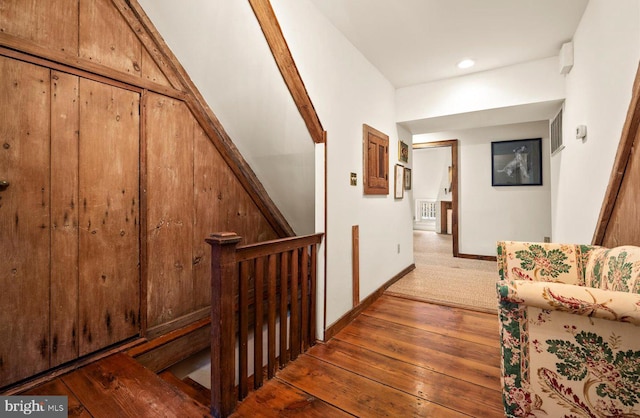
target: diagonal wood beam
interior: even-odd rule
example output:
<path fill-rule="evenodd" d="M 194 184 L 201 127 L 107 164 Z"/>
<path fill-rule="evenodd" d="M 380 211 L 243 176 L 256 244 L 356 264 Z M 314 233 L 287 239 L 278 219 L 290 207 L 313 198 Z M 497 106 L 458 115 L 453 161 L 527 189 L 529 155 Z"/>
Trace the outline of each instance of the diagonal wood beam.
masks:
<path fill-rule="evenodd" d="M 285 39 L 269 0 L 248 0 L 260 25 L 273 56 L 285 82 L 315 144 L 316 143 L 324 143 L 325 139 L 324 130 L 299 73 L 296 65 Z"/>

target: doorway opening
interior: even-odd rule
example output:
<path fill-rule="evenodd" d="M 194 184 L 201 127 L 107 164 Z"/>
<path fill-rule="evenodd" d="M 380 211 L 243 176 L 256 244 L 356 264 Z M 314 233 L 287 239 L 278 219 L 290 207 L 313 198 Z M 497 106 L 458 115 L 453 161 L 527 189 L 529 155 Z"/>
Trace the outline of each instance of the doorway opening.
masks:
<path fill-rule="evenodd" d="M 413 144 L 414 156 L 414 186 L 425 180 L 418 177 L 420 167 L 416 166 L 415 152 L 419 150 L 439 148 L 448 148 L 450 152 L 450 163 L 436 180 L 437 184 L 430 192 L 426 192 L 427 196 L 415 195 L 414 229 L 424 229 L 442 233 L 450 233 L 452 237 L 452 253 L 454 257 L 459 257 L 458 212 L 458 139 Z"/>

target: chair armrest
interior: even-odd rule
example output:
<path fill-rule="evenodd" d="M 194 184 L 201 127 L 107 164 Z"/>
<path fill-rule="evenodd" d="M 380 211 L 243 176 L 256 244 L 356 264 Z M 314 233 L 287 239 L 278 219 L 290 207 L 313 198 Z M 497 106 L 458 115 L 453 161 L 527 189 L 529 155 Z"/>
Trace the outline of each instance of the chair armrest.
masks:
<path fill-rule="evenodd" d="M 502 280 L 497 282 L 500 310 L 512 310 L 515 304 L 535 307 L 547 310 L 556 310 L 586 316 L 631 323 L 635 325 L 640 325 L 640 294 L 621 292 L 553 282 L 538 282 L 526 280 Z"/>

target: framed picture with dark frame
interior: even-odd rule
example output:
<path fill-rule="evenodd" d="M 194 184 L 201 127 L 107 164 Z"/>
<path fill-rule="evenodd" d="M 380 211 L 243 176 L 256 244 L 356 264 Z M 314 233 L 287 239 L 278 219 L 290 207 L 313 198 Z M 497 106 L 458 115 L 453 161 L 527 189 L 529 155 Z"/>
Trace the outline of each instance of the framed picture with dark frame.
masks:
<path fill-rule="evenodd" d="M 406 163 L 408 163 L 409 153 L 409 148 L 408 144 L 402 141 L 399 141 L 399 147 L 398 151 L 399 161 Z"/>
<path fill-rule="evenodd" d="M 529 186 L 542 185 L 542 142 L 541 138 L 501 141 L 496 141 L 491 143 L 492 186 Z"/>
<path fill-rule="evenodd" d="M 407 190 L 411 190 L 412 185 L 411 170 L 410 168 L 405 167 L 404 170 L 404 189 Z"/>

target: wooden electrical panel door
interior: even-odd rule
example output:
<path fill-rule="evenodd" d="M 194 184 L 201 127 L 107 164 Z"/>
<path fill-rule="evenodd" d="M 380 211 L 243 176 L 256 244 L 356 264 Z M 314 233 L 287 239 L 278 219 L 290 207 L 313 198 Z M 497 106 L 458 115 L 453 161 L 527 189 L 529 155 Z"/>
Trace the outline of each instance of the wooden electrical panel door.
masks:
<path fill-rule="evenodd" d="M 49 365 L 49 271 L 50 267 L 49 208 L 50 179 L 49 174 L 49 132 L 50 90 L 48 69 L 18 61 L 0 57 L 0 114 L 2 118 L 0 125 L 0 183 L 0 228 L 0 387 L 7 384 L 46 369 Z"/>
<path fill-rule="evenodd" d="M 139 332 L 139 298 L 140 285 L 139 262 L 139 93 L 80 78 L 79 197 L 80 201 L 79 214 L 79 304 L 81 332 L 80 356 L 135 335 Z"/>
<path fill-rule="evenodd" d="M 389 140 L 387 135 L 365 124 L 363 124 L 363 132 L 364 174 L 363 178 L 364 194 L 381 194 L 386 195 L 389 191 L 388 175 L 389 171 L 388 148 Z"/>

